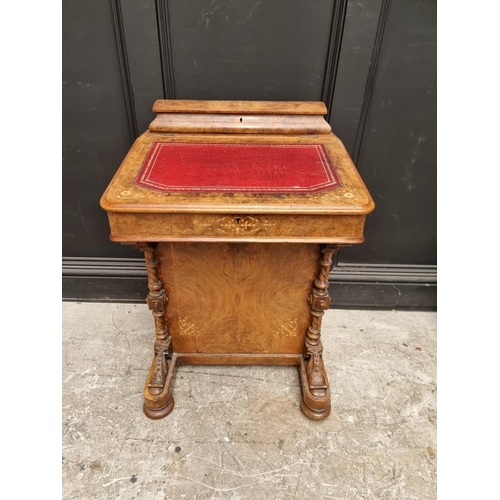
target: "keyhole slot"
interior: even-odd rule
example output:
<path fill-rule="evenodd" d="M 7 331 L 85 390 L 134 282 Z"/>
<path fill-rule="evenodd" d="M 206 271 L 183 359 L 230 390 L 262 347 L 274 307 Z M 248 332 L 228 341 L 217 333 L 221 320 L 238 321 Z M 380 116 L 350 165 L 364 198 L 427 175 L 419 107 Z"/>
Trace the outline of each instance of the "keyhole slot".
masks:
<path fill-rule="evenodd" d="M 240 116 L 240 121 L 239 119 L 240 123 L 242 123 L 242 119 L 243 120 Z"/>
<path fill-rule="evenodd" d="M 236 217 L 235 220 L 236 223 L 239 224 L 240 224 L 240 217 Z"/>

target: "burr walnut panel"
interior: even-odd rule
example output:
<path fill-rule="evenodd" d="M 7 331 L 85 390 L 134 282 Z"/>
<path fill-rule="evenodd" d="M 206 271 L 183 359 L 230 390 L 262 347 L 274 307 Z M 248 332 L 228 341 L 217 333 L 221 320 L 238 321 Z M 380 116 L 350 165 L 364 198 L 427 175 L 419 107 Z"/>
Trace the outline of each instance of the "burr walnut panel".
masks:
<path fill-rule="evenodd" d="M 168 296 L 167 321 L 174 351 L 178 353 L 222 353 L 299 354 L 303 352 L 305 333 L 310 323 L 310 307 L 308 301 L 312 283 L 317 273 L 317 264 L 320 253 L 319 245 L 303 244 L 286 245 L 282 244 L 214 243 L 159 243 L 155 253 L 162 263 L 160 275 Z"/>

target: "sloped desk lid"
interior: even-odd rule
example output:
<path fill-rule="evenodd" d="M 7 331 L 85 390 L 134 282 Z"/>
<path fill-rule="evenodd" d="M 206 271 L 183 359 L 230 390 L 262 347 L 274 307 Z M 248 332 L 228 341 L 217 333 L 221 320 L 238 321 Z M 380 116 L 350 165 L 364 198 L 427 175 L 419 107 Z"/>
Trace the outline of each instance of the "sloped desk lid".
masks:
<path fill-rule="evenodd" d="M 366 214 L 373 210 L 374 203 L 342 143 L 332 132 L 322 116 L 327 111 L 323 103 L 278 103 L 231 101 L 157 101 L 153 109 L 159 113 L 148 130 L 136 140 L 101 199 L 101 206 L 109 212 L 164 213 L 200 213 L 207 212 L 230 213 Z"/>

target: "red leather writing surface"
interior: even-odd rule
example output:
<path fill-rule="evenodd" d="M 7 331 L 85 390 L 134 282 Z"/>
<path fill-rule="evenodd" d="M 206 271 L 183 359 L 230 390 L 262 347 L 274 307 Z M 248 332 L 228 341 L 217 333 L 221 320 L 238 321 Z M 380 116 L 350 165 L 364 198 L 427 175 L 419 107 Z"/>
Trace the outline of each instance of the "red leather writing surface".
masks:
<path fill-rule="evenodd" d="M 169 143 L 155 142 L 148 153 L 134 182 L 140 186 L 164 192 L 268 193 L 283 194 L 314 193 L 340 186 L 341 182 L 325 146 L 320 144 L 295 145 L 281 144 L 219 144 L 197 143 Z"/>

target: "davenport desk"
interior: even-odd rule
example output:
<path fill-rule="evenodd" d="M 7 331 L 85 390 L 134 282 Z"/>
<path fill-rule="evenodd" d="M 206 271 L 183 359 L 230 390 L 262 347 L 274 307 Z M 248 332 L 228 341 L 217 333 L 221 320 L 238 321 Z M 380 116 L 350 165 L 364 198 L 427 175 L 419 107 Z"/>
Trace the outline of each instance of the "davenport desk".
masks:
<path fill-rule="evenodd" d="M 346 150 L 323 117 L 327 110 L 322 102 L 280 102 L 159 100 L 152 107 L 157 115 L 147 131 L 136 140 L 101 199 L 101 207 L 108 212 L 112 241 L 136 245 L 144 252 L 148 275 L 148 304 L 153 313 L 156 333 L 153 361 L 144 388 L 144 413 L 151 418 L 165 418 L 173 409 L 172 385 L 177 364 L 298 365 L 302 391 L 301 409 L 310 419 L 321 420 L 330 414 L 330 388 L 322 357 L 321 324 L 323 313 L 329 306 L 328 281 L 333 255 L 341 246 L 362 243 L 366 215 L 374 209 L 374 203 Z"/>

